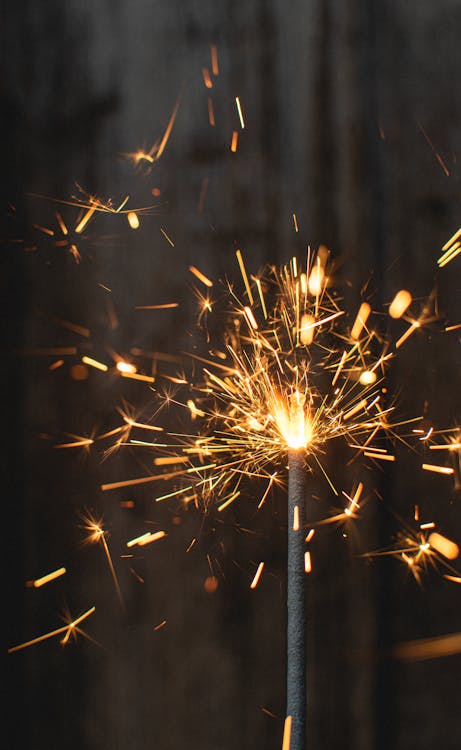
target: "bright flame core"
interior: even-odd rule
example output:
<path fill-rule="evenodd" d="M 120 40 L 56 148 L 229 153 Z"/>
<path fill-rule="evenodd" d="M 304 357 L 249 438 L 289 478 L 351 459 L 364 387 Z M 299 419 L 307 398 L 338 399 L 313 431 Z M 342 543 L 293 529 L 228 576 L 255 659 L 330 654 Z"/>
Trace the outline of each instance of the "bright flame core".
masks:
<path fill-rule="evenodd" d="M 280 398 L 275 398 L 271 408 L 271 413 L 278 429 L 281 435 L 289 448 L 298 449 L 305 448 L 311 443 L 313 436 L 313 427 L 309 415 L 306 411 L 305 406 L 306 396 L 298 391 L 295 391 L 286 403 Z"/>

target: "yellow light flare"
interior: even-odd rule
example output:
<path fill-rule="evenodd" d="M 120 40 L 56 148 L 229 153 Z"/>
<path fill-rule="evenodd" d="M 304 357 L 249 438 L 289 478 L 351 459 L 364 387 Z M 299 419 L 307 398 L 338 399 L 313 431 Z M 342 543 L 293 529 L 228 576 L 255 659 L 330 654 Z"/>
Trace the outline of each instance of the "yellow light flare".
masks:
<path fill-rule="evenodd" d="M 299 231 L 298 223 L 297 218 L 295 213 L 292 214 L 294 227 L 296 233 L 300 232 Z"/>
<path fill-rule="evenodd" d="M 212 72 L 215 77 L 219 75 L 219 68 L 218 57 L 217 46 L 214 44 L 212 44 L 210 49 L 211 55 L 211 62 Z"/>
<path fill-rule="evenodd" d="M 395 296 L 390 305 L 389 310 L 389 314 L 393 319 L 397 319 L 402 317 L 412 303 L 412 295 L 407 290 L 401 289 Z"/>
<path fill-rule="evenodd" d="M 243 130 L 245 127 L 244 119 L 241 104 L 238 95 L 235 99 L 236 104 L 239 118 L 241 127 Z"/>
<path fill-rule="evenodd" d="M 33 588 L 39 588 L 49 583 L 66 574 L 66 567 L 61 567 L 56 570 L 39 578 L 32 581 Z"/>
<path fill-rule="evenodd" d="M 446 251 L 438 260 L 438 264 L 440 268 L 444 267 L 456 257 L 461 253 L 461 242 L 456 242 L 453 247 Z"/>
<path fill-rule="evenodd" d="M 202 69 L 202 75 L 205 87 L 209 89 L 213 88 L 213 82 L 210 76 L 210 72 L 208 68 L 204 67 Z"/>
<path fill-rule="evenodd" d="M 292 720 L 292 716 L 287 716 L 285 719 L 282 746 L 282 750 L 290 750 L 291 740 Z"/>
<path fill-rule="evenodd" d="M 127 218 L 130 228 L 134 230 L 135 230 L 139 228 L 140 224 L 139 218 L 136 212 L 132 211 L 131 211 L 127 214 Z"/>
<path fill-rule="evenodd" d="M 257 570 L 251 583 L 250 586 L 251 589 L 255 589 L 257 586 L 260 580 L 264 567 L 265 563 L 264 562 L 260 562 L 258 566 Z"/>
<path fill-rule="evenodd" d="M 428 542 L 432 548 L 449 560 L 455 560 L 459 555 L 459 546 L 454 542 L 442 535 L 436 532 L 432 532 L 429 536 Z"/>
<path fill-rule="evenodd" d="M 306 551 L 304 557 L 304 569 L 306 574 L 309 574 L 312 570 L 312 564 L 311 555 L 310 551 Z"/>
<path fill-rule="evenodd" d="M 422 465 L 422 469 L 428 471 L 444 475 L 454 475 L 454 469 L 452 468 L 436 465 L 424 463 Z"/>
<path fill-rule="evenodd" d="M 305 542 L 308 543 L 310 542 L 315 534 L 315 529 L 311 528 L 308 533 L 305 539 Z"/>
<path fill-rule="evenodd" d="M 189 271 L 200 281 L 206 286 L 210 289 L 213 285 L 213 282 L 198 269 L 194 266 L 193 265 L 189 266 Z"/>
<path fill-rule="evenodd" d="M 363 329 L 366 325 L 369 316 L 371 312 L 371 306 L 367 302 L 363 302 L 360 306 L 359 311 L 356 318 L 351 331 L 351 337 L 354 341 L 358 340 L 361 334 Z"/>
<path fill-rule="evenodd" d="M 151 383 L 155 383 L 155 378 L 152 376 L 143 375 L 135 372 L 125 372 L 124 371 L 120 372 L 121 377 L 122 377 L 143 382 Z"/>
<path fill-rule="evenodd" d="M 233 130 L 230 148 L 231 152 L 234 153 L 237 151 L 238 143 L 238 131 Z"/>
<path fill-rule="evenodd" d="M 101 371 L 106 372 L 109 370 L 108 366 L 94 359 L 87 356 L 83 356 L 81 361 L 85 364 Z"/>
<path fill-rule="evenodd" d="M 426 530 L 430 529 L 435 528 L 435 523 L 433 522 L 426 522 L 428 523 L 424 523 L 420 524 L 420 529 L 422 530 Z M 430 538 L 429 541 L 430 543 Z"/>

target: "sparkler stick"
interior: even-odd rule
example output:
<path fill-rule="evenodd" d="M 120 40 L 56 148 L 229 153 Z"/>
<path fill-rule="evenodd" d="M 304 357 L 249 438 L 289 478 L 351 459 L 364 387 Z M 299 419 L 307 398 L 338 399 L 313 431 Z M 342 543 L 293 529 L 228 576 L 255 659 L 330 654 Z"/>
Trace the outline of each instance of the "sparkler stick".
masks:
<path fill-rule="evenodd" d="M 290 449 L 288 453 L 288 551 L 287 574 L 287 661 L 286 673 L 287 679 L 287 703 L 286 716 L 292 716 L 290 750 L 302 750 L 305 746 L 306 722 L 306 624 L 305 601 L 304 538 L 305 497 L 304 492 L 305 478 L 303 462 L 304 458 L 302 449 Z"/>

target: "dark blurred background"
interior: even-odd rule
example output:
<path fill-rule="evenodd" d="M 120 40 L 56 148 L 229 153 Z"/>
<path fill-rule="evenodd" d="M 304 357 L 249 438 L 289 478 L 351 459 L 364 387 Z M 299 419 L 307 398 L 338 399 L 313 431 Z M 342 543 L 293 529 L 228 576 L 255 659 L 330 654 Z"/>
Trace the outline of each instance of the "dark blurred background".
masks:
<path fill-rule="evenodd" d="M 66 607 L 74 617 L 95 604 L 96 612 L 81 626 L 98 644 L 83 638 L 64 648 L 56 638 L 8 656 L 2 684 L 9 720 L 2 733 L 8 749 L 74 748 L 226 750 L 281 747 L 284 713 L 285 527 L 283 492 L 255 519 L 254 503 L 241 501 L 223 519 L 178 511 L 174 504 L 154 504 L 151 484 L 102 493 L 100 484 L 150 473 L 150 455 L 123 451 L 101 462 L 101 448 L 56 450 L 53 445 L 113 429 L 121 422 L 116 410 L 123 398 L 150 418 L 152 409 L 147 385 L 74 368 L 84 354 L 100 359 L 113 350 L 145 367 L 157 361 L 138 351 L 172 355 L 191 346 L 195 312 L 191 263 L 212 278 L 238 274 L 234 252 L 240 246 L 252 273 L 266 262 L 281 263 L 319 243 L 327 244 L 350 287 L 351 307 L 359 302 L 361 284 L 369 282 L 377 309 L 404 286 L 418 299 L 436 290 L 440 322 L 411 338 L 392 370 L 389 387 L 399 395 L 403 415 L 424 414 L 436 428 L 453 427 L 459 419 L 460 331 L 439 335 L 443 325 L 460 323 L 460 259 L 437 272 L 439 250 L 460 225 L 461 96 L 459 87 L 461 10 L 459 2 L 319 0 L 186 1 L 26 0 L 2 3 L 2 272 L 3 478 L 6 648 L 59 627 Z M 459 748 L 461 737 L 459 690 L 461 655 L 406 661 L 392 656 L 397 643 L 461 632 L 460 589 L 431 571 L 419 586 L 398 559 L 363 559 L 360 554 L 392 543 L 401 518 L 411 522 L 415 505 L 448 536 L 460 542 L 459 496 L 452 480 L 420 472 L 421 456 L 403 453 L 398 463 L 366 477 L 371 509 L 352 535 L 333 529 L 318 535 L 312 545 L 314 568 L 308 580 L 309 632 L 309 748 L 369 750 Z M 75 240 L 82 259 L 58 244 L 57 209 L 68 226 L 75 227 L 80 209 L 38 197 L 68 199 L 79 187 L 132 207 L 153 206 L 133 232 L 124 215 L 98 215 Z M 127 609 L 121 610 L 100 545 L 82 546 L 81 512 L 102 514 Z M 135 165 L 122 155 L 160 140 L 179 96 L 178 114 L 166 148 L 158 162 Z M 127 560 L 126 540 L 147 530 L 165 529 L 169 536 Z M 24 585 L 63 564 L 68 574 L 40 590 Z M 220 72 L 207 90 L 201 69 L 212 67 L 210 45 L 216 45 Z M 335 502 L 321 481 L 310 488 L 326 515 Z M 135 311 L 134 306 L 180 301 L 178 310 Z M 257 590 L 248 588 L 260 559 L 267 565 Z M 344 487 L 361 477 L 356 466 L 344 470 Z M 240 96 L 246 127 L 241 131 L 234 97 Z M 229 151 L 233 130 L 240 134 L 236 154 Z M 210 125 L 209 98 L 216 124 Z"/>

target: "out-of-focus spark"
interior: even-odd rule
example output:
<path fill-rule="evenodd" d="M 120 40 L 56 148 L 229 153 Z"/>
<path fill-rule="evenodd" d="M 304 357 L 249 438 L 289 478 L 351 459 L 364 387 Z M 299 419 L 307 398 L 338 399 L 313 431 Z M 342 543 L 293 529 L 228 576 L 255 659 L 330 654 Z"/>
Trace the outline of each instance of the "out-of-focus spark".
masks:
<path fill-rule="evenodd" d="M 432 548 L 449 560 L 455 560 L 459 555 L 459 546 L 454 542 L 442 535 L 436 532 L 430 534 L 428 541 Z"/>
<path fill-rule="evenodd" d="M 238 143 L 238 131 L 233 130 L 230 148 L 231 152 L 234 153 L 237 151 Z"/>
<path fill-rule="evenodd" d="M 442 254 L 439 258 L 437 262 L 439 267 L 443 267 L 456 257 L 461 251 L 461 243 L 459 239 L 461 236 L 461 227 L 448 241 L 442 248 Z"/>
<path fill-rule="evenodd" d="M 258 566 L 257 570 L 251 583 L 250 586 L 251 589 L 255 589 L 257 586 L 260 580 L 264 567 L 265 563 L 264 562 L 260 562 Z"/>
<path fill-rule="evenodd" d="M 461 633 L 454 633 L 435 637 L 423 639 L 401 643 L 394 647 L 393 652 L 393 658 L 411 661 L 420 661 L 437 658 L 452 656 L 461 652 Z M 447 575 L 445 578 L 452 579 L 453 577 Z"/>
<path fill-rule="evenodd" d="M 213 101 L 211 97 L 208 97 L 208 114 L 209 122 L 210 126 L 214 127 L 216 125 L 215 118 L 214 110 Z"/>
<path fill-rule="evenodd" d="M 210 289 L 213 285 L 213 282 L 198 269 L 195 266 L 191 265 L 190 267 L 189 265 L 189 271 L 199 280 L 206 286 Z"/>
<path fill-rule="evenodd" d="M 389 314 L 392 318 L 397 319 L 401 317 L 406 311 L 412 302 L 412 297 L 410 293 L 406 290 L 400 290 L 395 296 L 390 305 L 389 310 Z"/>
<path fill-rule="evenodd" d="M 210 49 L 211 53 L 211 62 L 212 72 L 214 76 L 218 76 L 219 74 L 219 68 L 218 59 L 217 46 L 214 44 L 212 44 Z"/>
<path fill-rule="evenodd" d="M 358 340 L 366 323 L 371 312 L 371 308 L 369 304 L 365 302 L 363 302 L 360 307 L 355 321 L 352 327 L 351 333 L 351 337 L 354 341 Z"/>
<path fill-rule="evenodd" d="M 207 89 L 211 89 L 213 87 L 213 83 L 211 79 L 209 70 L 205 67 L 202 68 L 202 73 L 204 84 Z"/>
<path fill-rule="evenodd" d="M 312 563 L 310 551 L 306 551 L 304 557 L 304 569 L 306 574 L 310 573 L 312 570 Z"/>
<path fill-rule="evenodd" d="M 135 230 L 139 228 L 140 224 L 139 218 L 136 212 L 132 211 L 131 211 L 127 214 L 127 218 L 130 228 L 131 226 L 131 229 Z"/>
<path fill-rule="evenodd" d="M 50 365 L 48 369 L 51 371 L 53 371 L 59 368 L 64 364 L 64 360 L 63 359 L 59 359 Z"/>
<path fill-rule="evenodd" d="M 125 378 L 131 379 L 144 382 L 153 383 L 155 382 L 155 378 L 151 376 L 143 375 L 138 373 L 128 372 L 121 372 L 120 375 Z"/>
<path fill-rule="evenodd" d="M 394 462 L 395 460 L 395 455 L 378 452 L 369 450 L 370 451 L 364 451 L 364 456 L 367 457 L 377 460 L 381 460 L 385 461 Z"/>
<path fill-rule="evenodd" d="M 237 96 L 235 99 L 237 110 L 242 130 L 243 128 L 244 130 L 245 126 L 242 109 L 239 97 Z"/>
<path fill-rule="evenodd" d="M 300 232 L 299 231 L 298 223 L 297 218 L 295 213 L 292 214 L 294 227 L 296 233 Z"/>
<path fill-rule="evenodd" d="M 132 374 L 136 373 L 136 367 L 131 363 L 121 360 L 119 360 L 116 364 L 116 368 L 120 374 Z"/>
<path fill-rule="evenodd" d="M 163 628 L 167 625 L 167 621 L 166 619 L 164 620 L 154 627 L 154 631 L 158 631 Z"/>

